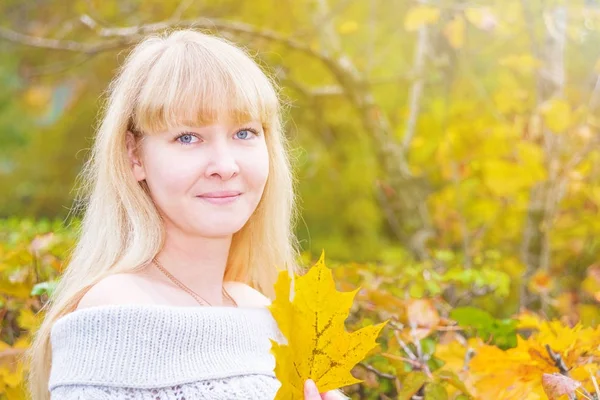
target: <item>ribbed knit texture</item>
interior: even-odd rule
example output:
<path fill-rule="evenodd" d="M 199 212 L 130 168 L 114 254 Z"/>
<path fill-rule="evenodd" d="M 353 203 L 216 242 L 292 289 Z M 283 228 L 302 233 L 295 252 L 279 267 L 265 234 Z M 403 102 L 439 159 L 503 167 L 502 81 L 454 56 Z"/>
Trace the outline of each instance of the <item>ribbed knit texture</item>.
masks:
<path fill-rule="evenodd" d="M 49 386 L 53 400 L 97 399 L 150 400 L 242 399 L 273 399 L 280 385 L 273 372 L 275 361 L 270 352 L 270 338 L 281 342 L 285 341 L 269 311 L 265 308 L 189 307 L 132 304 L 128 305 L 108 305 L 77 310 L 56 321 L 51 332 L 52 364 Z"/>

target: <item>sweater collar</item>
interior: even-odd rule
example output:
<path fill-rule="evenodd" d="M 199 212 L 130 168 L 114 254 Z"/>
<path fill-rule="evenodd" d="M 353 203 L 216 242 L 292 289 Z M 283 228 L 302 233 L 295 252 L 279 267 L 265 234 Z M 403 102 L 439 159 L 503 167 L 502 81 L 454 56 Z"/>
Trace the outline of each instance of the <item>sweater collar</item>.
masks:
<path fill-rule="evenodd" d="M 270 353 L 270 340 L 285 341 L 267 308 L 193 307 L 131 304 L 127 305 L 108 305 L 80 309 L 64 316 L 55 322 L 51 332 L 52 364 L 49 385 L 50 390 L 60 385 L 75 384 L 103 385 L 117 387 L 152 388 L 169 386 L 204 380 L 225 378 L 238 375 L 263 374 L 274 376 L 275 359 Z"/>

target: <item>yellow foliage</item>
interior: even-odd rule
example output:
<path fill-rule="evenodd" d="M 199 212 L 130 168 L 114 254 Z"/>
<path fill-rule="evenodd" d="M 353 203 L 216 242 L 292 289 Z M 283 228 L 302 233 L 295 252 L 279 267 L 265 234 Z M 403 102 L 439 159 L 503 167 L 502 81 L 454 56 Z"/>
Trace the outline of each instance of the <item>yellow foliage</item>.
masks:
<path fill-rule="evenodd" d="M 496 19 L 490 9 L 486 8 L 478 7 L 470 7 L 465 10 L 465 16 L 468 21 L 475 26 L 480 29 L 489 30 L 494 29 L 497 23 Z"/>
<path fill-rule="evenodd" d="M 36 109 L 42 109 L 46 107 L 49 103 L 52 95 L 52 91 L 50 87 L 37 85 L 38 86 L 32 86 L 24 92 L 23 98 L 28 107 L 32 107 Z"/>
<path fill-rule="evenodd" d="M 523 398 L 528 394 L 533 394 L 533 398 L 543 398 L 544 393 L 541 384 L 541 380 L 543 372 L 554 372 L 549 368 L 544 368 L 547 364 L 541 363 L 538 356 L 530 354 L 530 343 L 518 336 L 518 344 L 516 348 L 503 351 L 494 346 L 485 345 L 479 348 L 476 355 L 470 365 L 471 369 L 476 377 L 476 386 L 478 394 L 499 400 Z"/>
<path fill-rule="evenodd" d="M 521 313 L 516 317 L 517 321 L 517 329 L 523 330 L 524 329 L 530 329 L 539 330 L 544 321 L 536 314 L 527 311 Z"/>
<path fill-rule="evenodd" d="M 467 349 L 465 345 L 456 340 L 453 340 L 445 344 L 440 343 L 436 346 L 434 355 L 445 362 L 444 366 L 454 371 L 460 371 L 466 369 L 465 360 L 465 356 Z"/>
<path fill-rule="evenodd" d="M 554 278 L 546 272 L 542 271 L 537 271 L 531 278 L 528 283 L 528 287 L 533 293 L 544 294 L 548 294 L 555 286 Z"/>
<path fill-rule="evenodd" d="M 23 378 L 23 367 L 22 363 L 17 363 L 13 366 L 8 366 L 0 368 L 0 377 L 2 381 L 7 387 L 12 388 L 16 388 L 22 382 Z"/>
<path fill-rule="evenodd" d="M 13 296 L 20 299 L 25 299 L 29 298 L 32 289 L 32 285 L 27 282 L 16 282 L 14 283 L 9 280 L 0 279 L 0 292 L 6 295 Z"/>
<path fill-rule="evenodd" d="M 465 38 L 465 31 L 466 27 L 464 18 L 460 16 L 456 16 L 455 18 L 446 25 L 444 29 L 444 33 L 450 44 L 453 48 L 458 49 L 462 48 L 464 46 Z"/>
<path fill-rule="evenodd" d="M 470 365 L 477 392 L 483 398 L 493 398 L 499 400 L 522 398 L 546 399 L 542 383 L 542 374 L 559 372 L 556 361 L 551 358 L 545 346 L 549 346 L 552 351 L 560 356 L 565 365 L 571 368 L 570 373 L 573 378 L 582 382 L 585 387 L 591 388 L 590 372 L 594 373 L 599 369 L 600 355 L 600 329 L 584 328 L 580 325 L 570 328 L 557 321 L 546 322 L 527 314 L 520 316 L 520 326 L 534 328 L 538 330 L 526 340 L 519 336 L 517 347 L 504 351 L 494 346 L 484 345 L 479 347 Z"/>
<path fill-rule="evenodd" d="M 410 9 L 407 14 L 405 18 L 404 25 L 406 30 L 410 32 L 418 30 L 421 26 L 426 25 L 433 24 L 438 21 L 440 14 L 440 10 L 437 8 L 429 6 L 415 6 Z"/>
<path fill-rule="evenodd" d="M 26 335 L 20 337 L 12 346 L 0 341 L 0 394 L 4 393 L 12 400 L 25 399 L 24 382 L 25 370 L 22 359 L 24 351 L 29 345 L 29 337 Z"/>
<path fill-rule="evenodd" d="M 571 125 L 573 120 L 571 107 L 569 103 L 562 99 L 558 98 L 553 98 L 542 107 L 541 112 L 546 127 L 554 133 L 560 134 L 565 132 Z"/>
<path fill-rule="evenodd" d="M 358 24 L 356 21 L 350 20 L 342 23 L 338 28 L 338 32 L 343 35 L 350 34 L 356 32 L 358 29 Z"/>
<path fill-rule="evenodd" d="M 533 56 L 525 53 L 526 54 L 518 54 L 512 55 L 505 57 L 500 60 L 500 65 L 505 66 L 521 73 L 530 73 L 534 71 L 541 65 L 540 61 Z"/>
<path fill-rule="evenodd" d="M 600 59 L 598 59 L 594 65 L 594 72 L 595 72 L 599 74 L 600 74 Z"/>
<path fill-rule="evenodd" d="M 527 189 L 539 180 L 539 176 L 533 171 L 518 164 L 512 162 L 494 159 L 490 159 L 482 162 L 483 181 L 487 188 L 496 196 L 511 196 L 524 189 Z"/>
<path fill-rule="evenodd" d="M 493 95 L 495 105 L 500 113 L 521 113 L 526 111 L 527 107 L 526 101 L 529 95 L 527 91 L 511 87 L 503 87 L 495 92 Z"/>
<path fill-rule="evenodd" d="M 385 323 L 366 327 L 352 333 L 346 331 L 344 325 L 356 292 L 337 292 L 331 271 L 325 266 L 323 254 L 317 264 L 310 269 L 305 276 L 295 276 L 293 300 L 290 300 L 291 280 L 286 271 L 280 272 L 275 288 L 277 297 L 270 307 L 272 313 L 287 341 L 287 345 L 281 345 L 272 340 L 272 351 L 276 359 L 275 373 L 282 385 L 277 393 L 276 399 L 303 399 L 303 384 L 309 378 L 315 381 L 320 391 L 325 392 L 361 381 L 350 375 L 350 370 L 378 345 L 375 340 Z"/>
<path fill-rule="evenodd" d="M 17 321 L 20 327 L 29 331 L 35 331 L 41 322 L 38 316 L 34 314 L 30 308 L 24 308 L 20 310 L 20 312 Z"/>
<path fill-rule="evenodd" d="M 582 290 L 586 292 L 591 296 L 598 302 L 600 302 L 600 265 L 594 265 L 588 268 L 587 275 L 583 282 L 581 286 Z"/>

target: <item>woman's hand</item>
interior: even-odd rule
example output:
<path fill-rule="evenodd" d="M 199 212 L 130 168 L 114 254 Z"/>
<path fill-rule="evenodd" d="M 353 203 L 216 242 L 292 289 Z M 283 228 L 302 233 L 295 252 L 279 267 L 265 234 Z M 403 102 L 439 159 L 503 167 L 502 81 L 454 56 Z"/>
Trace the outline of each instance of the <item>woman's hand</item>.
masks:
<path fill-rule="evenodd" d="M 310 379 L 305 382 L 304 389 L 304 400 L 344 400 L 349 398 L 345 396 L 340 392 L 336 390 L 330 391 L 326 393 L 320 394 L 316 385 L 313 380 Z"/>

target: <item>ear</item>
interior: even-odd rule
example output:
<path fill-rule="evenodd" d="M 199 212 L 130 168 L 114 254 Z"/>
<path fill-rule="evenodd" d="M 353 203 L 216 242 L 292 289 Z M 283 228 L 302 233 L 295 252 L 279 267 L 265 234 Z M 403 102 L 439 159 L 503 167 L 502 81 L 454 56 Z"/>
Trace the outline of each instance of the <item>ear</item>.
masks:
<path fill-rule="evenodd" d="M 142 181 L 146 179 L 146 174 L 140 158 L 138 152 L 138 142 L 133 133 L 128 130 L 126 134 L 126 144 L 128 156 L 132 167 L 132 171 L 137 181 Z"/>

